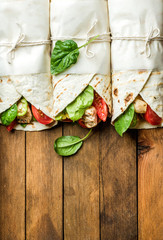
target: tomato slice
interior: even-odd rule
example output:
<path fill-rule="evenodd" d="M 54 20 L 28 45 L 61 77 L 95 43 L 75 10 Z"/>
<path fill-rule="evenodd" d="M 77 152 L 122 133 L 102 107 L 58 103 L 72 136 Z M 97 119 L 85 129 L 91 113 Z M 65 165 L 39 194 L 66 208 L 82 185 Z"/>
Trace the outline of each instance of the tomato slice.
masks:
<path fill-rule="evenodd" d="M 84 123 L 84 122 L 82 118 L 78 120 L 79 125 L 83 128 L 87 128 Z"/>
<path fill-rule="evenodd" d="M 147 105 L 147 110 L 145 114 L 144 115 L 145 120 L 151 124 L 152 125 L 160 125 L 162 121 L 162 118 L 161 118 L 151 109 L 149 105 Z"/>
<path fill-rule="evenodd" d="M 40 123 L 46 125 L 52 123 L 54 120 L 49 117 L 46 115 L 40 110 L 39 110 L 32 105 L 32 112 L 36 120 Z"/>
<path fill-rule="evenodd" d="M 6 128 L 8 131 L 9 132 L 13 130 L 13 129 L 17 124 L 16 118 L 14 121 L 9 124 L 11 125 L 6 126 Z"/>
<path fill-rule="evenodd" d="M 99 95 L 96 91 L 94 94 L 94 98 L 93 105 L 96 109 L 98 117 L 104 122 L 106 121 L 108 114 L 108 109 L 107 105 L 101 96 L 99 96 Z"/>

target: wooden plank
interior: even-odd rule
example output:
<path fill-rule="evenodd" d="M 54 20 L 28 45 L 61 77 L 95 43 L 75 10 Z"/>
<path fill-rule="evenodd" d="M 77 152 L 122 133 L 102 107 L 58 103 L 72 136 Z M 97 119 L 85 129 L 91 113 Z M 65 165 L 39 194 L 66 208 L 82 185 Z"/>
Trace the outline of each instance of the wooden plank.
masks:
<path fill-rule="evenodd" d="M 26 159 L 26 197 L 27 201 L 26 218 L 26 240 L 62 240 L 62 159 L 55 152 L 53 148 L 54 140 L 62 135 L 62 127 L 58 127 L 53 129 L 46 131 L 36 133 L 27 133 L 27 137 L 26 142 L 27 142 Z"/>
<path fill-rule="evenodd" d="M 25 133 L 21 132 L 8 133 L 5 127 L 0 126 L 0 182 L 0 240 L 21 240 L 25 239 Z"/>
<path fill-rule="evenodd" d="M 138 203 L 139 233 L 139 240 L 163 240 L 163 129 L 157 129 L 153 130 L 141 130 L 139 133 L 139 149 L 138 170 Z"/>
<path fill-rule="evenodd" d="M 68 158 L 64 158 L 64 239 L 67 240 L 90 240 L 99 240 L 99 151 L 100 153 L 99 144 L 99 129 L 97 128 L 94 133 L 84 144 L 81 150 L 75 155 Z M 83 137 L 87 134 L 89 130 L 83 129 L 75 124 L 76 125 L 65 124 L 64 127 L 64 135 L 73 135 Z"/>
<path fill-rule="evenodd" d="M 100 196 L 101 228 L 101 240 L 115 239 L 116 240 L 137 240 L 137 183 L 136 160 L 136 131 L 130 131 L 124 134 L 122 139 L 115 131 L 113 126 L 109 126 L 105 124 L 101 130 L 100 139 L 100 147 L 101 151 L 100 162 Z"/>

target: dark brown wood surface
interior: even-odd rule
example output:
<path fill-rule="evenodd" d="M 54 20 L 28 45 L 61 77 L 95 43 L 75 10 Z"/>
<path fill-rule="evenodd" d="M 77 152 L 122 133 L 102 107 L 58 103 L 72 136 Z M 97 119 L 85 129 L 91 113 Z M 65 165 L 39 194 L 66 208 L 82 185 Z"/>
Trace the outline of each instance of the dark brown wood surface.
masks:
<path fill-rule="evenodd" d="M 8 133 L 5 127 L 0 126 L 0 240 L 21 240 L 25 239 L 25 132 L 20 132 Z"/>
<path fill-rule="evenodd" d="M 26 239 L 33 240 L 57 240 L 62 239 L 62 159 L 54 153 L 53 144 L 55 139 L 62 135 L 62 129 L 57 127 L 54 131 L 54 129 L 47 131 L 35 133 L 26 133 Z"/>
<path fill-rule="evenodd" d="M 47 131 L 35 133 L 26 133 L 20 132 L 8 133 L 4 127 L 0 126 L 0 240 L 97 240 L 163 240 L 163 231 L 163 152 L 163 129 L 134 131 L 130 131 L 122 138 L 119 137 L 112 126 L 108 122 L 98 126 L 94 131 L 92 135 L 84 144 L 81 150 L 74 156 L 68 158 L 64 158 L 57 156 L 53 149 L 54 140 L 61 135 L 77 135 L 82 137 L 89 131 L 76 125 L 66 124 Z"/>
<path fill-rule="evenodd" d="M 137 240 L 137 184 L 136 143 L 137 131 L 130 131 L 125 134 L 123 138 L 119 137 L 115 131 L 113 126 L 104 126 L 101 131 L 100 142 L 101 155 L 100 160 L 100 187 L 101 193 L 100 197 L 101 211 L 101 239 L 104 240 L 114 239 L 121 240 Z"/>
<path fill-rule="evenodd" d="M 80 152 L 76 155 L 72 157 L 64 159 L 64 235 L 66 240 L 76 239 L 80 240 L 87 239 L 92 239 L 96 240 L 99 239 L 100 232 L 99 225 L 100 221 L 99 214 L 99 155 L 100 151 L 99 136 L 99 131 L 96 129 L 93 135 L 85 142 L 83 147 Z M 72 127 L 67 124 L 64 128 L 64 135 L 78 135 L 76 136 L 84 137 L 88 131 L 81 128 L 76 125 Z"/>
<path fill-rule="evenodd" d="M 138 162 L 139 160 L 138 169 L 138 188 L 139 196 L 138 200 L 139 212 L 139 222 L 138 220 L 139 226 L 139 239 L 148 240 L 163 240 L 163 129 L 156 129 L 154 130 L 143 130 L 139 132 L 139 146 L 138 150 L 139 155 Z"/>

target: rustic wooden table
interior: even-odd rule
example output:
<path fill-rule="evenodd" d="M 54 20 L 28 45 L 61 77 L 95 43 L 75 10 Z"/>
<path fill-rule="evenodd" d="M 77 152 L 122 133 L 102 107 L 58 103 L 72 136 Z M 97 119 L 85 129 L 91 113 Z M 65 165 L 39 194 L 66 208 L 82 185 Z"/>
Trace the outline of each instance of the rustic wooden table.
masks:
<path fill-rule="evenodd" d="M 75 125 L 65 124 L 54 129 L 47 131 L 35 133 L 28 133 L 20 132 L 8 133 L 4 127 L 0 127 L 0 240 L 59 240 L 63 239 L 70 240 L 159 240 L 163 239 L 163 129 L 134 131 L 129 131 L 122 139 L 118 136 L 112 126 L 107 123 L 101 125 L 95 130 L 93 135 L 86 141 L 82 149 L 78 154 L 72 157 L 63 159 L 55 154 L 53 147 L 54 139 L 62 135 L 73 135 L 84 136 L 87 131 Z"/>

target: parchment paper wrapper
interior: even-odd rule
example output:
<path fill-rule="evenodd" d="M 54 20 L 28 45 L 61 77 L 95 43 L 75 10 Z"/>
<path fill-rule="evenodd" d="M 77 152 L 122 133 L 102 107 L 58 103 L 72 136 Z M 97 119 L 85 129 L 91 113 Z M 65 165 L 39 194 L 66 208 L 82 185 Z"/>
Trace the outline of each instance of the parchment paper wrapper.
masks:
<path fill-rule="evenodd" d="M 17 47 L 15 51 L 15 57 L 11 64 L 8 63 L 8 54 L 7 54 L 17 40 L 20 34 L 24 34 L 24 39 L 22 43 L 25 42 L 37 42 L 49 39 L 49 2 L 46 0 L 20 0 L 22 1 L 16 0 L 7 1 L 5 0 L 0 0 L 0 64 L 0 76 L 33 74 L 38 73 L 46 73 L 50 66 L 49 56 L 50 52 L 50 45 L 29 46 L 23 47 Z M 11 47 L 1 46 L 2 43 L 10 43 Z"/>
<path fill-rule="evenodd" d="M 13 58 L 11 63 L 8 62 L 8 53 L 12 47 L 2 46 L 6 42 L 13 44 L 18 40 L 19 35 L 24 34 L 24 41 L 28 43 L 30 42 L 37 41 L 36 42 L 49 40 L 50 36 L 49 25 L 49 5 L 48 1 L 44 0 L 39 1 L 35 0 L 22 1 L 14 0 L 8 1 L 4 0 L 0 0 L 0 113 L 6 110 L 16 102 L 23 96 L 29 102 L 37 108 L 41 110 L 50 117 L 53 117 L 52 111 L 53 107 L 53 92 L 50 74 L 50 45 L 25 46 L 26 47 L 17 46 L 13 53 L 15 57 Z M 35 127 L 36 128 L 28 126 L 25 128 L 16 127 L 16 129 L 26 130 L 42 130 L 48 127 L 38 123 L 34 123 Z"/>
<path fill-rule="evenodd" d="M 112 122 L 126 110 L 130 104 L 134 101 L 139 93 L 142 97 L 159 116 L 163 118 L 163 42 L 155 40 L 151 41 L 125 40 L 119 40 L 113 39 L 120 37 L 144 37 L 144 38 L 158 36 L 163 36 L 163 27 L 162 23 L 163 9 L 163 4 L 162 0 L 136 0 L 108 0 L 109 7 L 110 25 L 113 38 L 111 47 L 111 56 L 113 73 L 112 78 L 113 85 L 112 89 L 113 107 L 113 113 Z M 141 122 L 135 128 L 150 128 L 155 127 L 145 122 Z M 156 34 L 160 29 L 160 34 Z"/>
<path fill-rule="evenodd" d="M 54 98 L 53 107 L 55 116 L 57 115 L 70 103 L 90 84 L 106 102 L 111 112 L 111 94 L 110 71 L 110 44 L 108 41 L 96 42 L 96 41 L 87 46 L 89 47 L 80 49 L 80 54 L 77 63 L 70 68 L 63 74 L 58 75 L 57 77 L 53 77 L 53 86 L 54 90 L 53 94 Z M 53 0 L 51 3 L 51 33 L 53 41 L 53 48 L 57 40 L 73 40 L 80 46 L 84 44 L 92 37 L 98 35 L 105 36 L 109 31 L 107 3 L 105 0 Z"/>

